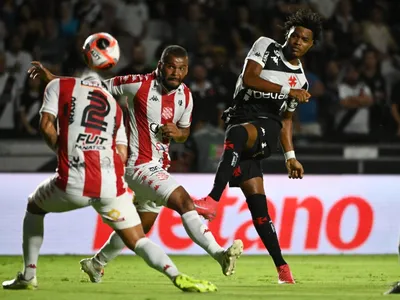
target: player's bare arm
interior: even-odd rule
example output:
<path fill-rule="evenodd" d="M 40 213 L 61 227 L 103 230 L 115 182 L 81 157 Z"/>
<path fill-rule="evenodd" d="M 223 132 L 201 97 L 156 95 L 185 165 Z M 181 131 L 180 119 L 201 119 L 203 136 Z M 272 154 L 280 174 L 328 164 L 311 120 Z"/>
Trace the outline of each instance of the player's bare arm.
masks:
<path fill-rule="evenodd" d="M 254 61 L 249 59 L 247 62 L 245 70 L 243 76 L 243 84 L 248 88 L 258 91 L 268 93 L 281 93 L 282 85 L 276 84 L 260 77 L 261 72 L 263 68 L 260 64 Z M 302 89 L 290 89 L 289 97 L 297 99 L 300 103 L 307 102 L 311 96 L 306 90 Z"/>
<path fill-rule="evenodd" d="M 289 178 L 296 179 L 300 178 L 301 180 L 303 177 L 304 171 L 303 167 L 300 162 L 298 162 L 295 156 L 294 151 L 292 136 L 293 112 L 286 111 L 282 115 L 282 128 L 280 134 L 280 138 L 281 144 L 285 154 L 286 164 L 287 169 Z"/>
<path fill-rule="evenodd" d="M 173 140 L 178 143 L 184 143 L 187 139 L 190 133 L 190 128 L 182 128 L 178 127 L 175 123 L 167 123 L 160 128 L 164 136 Z"/>
<path fill-rule="evenodd" d="M 53 115 L 49 113 L 43 112 L 41 116 L 40 123 L 40 130 L 46 143 L 49 147 L 49 148 L 55 152 L 57 151 L 57 146 L 58 136 L 56 128 L 56 117 Z"/>
<path fill-rule="evenodd" d="M 34 79 L 38 76 L 40 76 L 40 77 L 43 81 L 48 82 L 52 81 L 52 80 L 57 78 L 61 78 L 63 76 L 57 76 L 53 74 L 45 67 L 38 61 L 33 61 L 31 62 L 32 66 L 28 71 L 30 78 Z"/>
<path fill-rule="evenodd" d="M 126 145 L 121 144 L 117 144 L 116 147 L 117 152 L 121 159 L 124 165 L 126 163 L 128 156 L 128 150 Z"/>

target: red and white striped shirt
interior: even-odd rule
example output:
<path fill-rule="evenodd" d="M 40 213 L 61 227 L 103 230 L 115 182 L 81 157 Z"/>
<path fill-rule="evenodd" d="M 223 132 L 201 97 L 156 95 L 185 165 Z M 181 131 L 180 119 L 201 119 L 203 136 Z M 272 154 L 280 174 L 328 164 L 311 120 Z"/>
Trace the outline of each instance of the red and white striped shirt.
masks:
<path fill-rule="evenodd" d="M 81 196 L 111 198 L 121 195 L 126 191 L 126 185 L 124 179 L 124 166 L 120 157 L 116 151 L 116 144 L 127 145 L 127 138 L 122 117 L 122 111 L 118 104 L 109 92 L 104 88 L 99 80 L 84 80 L 77 78 L 62 78 L 51 81 L 47 86 L 45 91 L 43 105 L 40 111 L 54 115 L 58 121 L 58 166 L 56 183 L 57 187 L 69 194 Z"/>
<path fill-rule="evenodd" d="M 123 95 L 128 96 L 129 120 L 129 131 L 128 135 L 130 155 L 129 154 L 128 166 L 132 166 L 150 162 L 150 161 L 159 163 L 165 170 L 170 166 L 169 147 L 170 142 L 168 138 L 163 138 L 161 133 L 158 129 L 160 125 L 172 122 L 181 128 L 186 128 L 190 126 L 193 106 L 193 99 L 189 88 L 183 83 L 176 89 L 169 92 L 165 92 L 156 71 L 152 73 L 145 75 L 137 75 L 117 76 L 104 82 L 107 86 L 109 91 L 114 95 Z"/>

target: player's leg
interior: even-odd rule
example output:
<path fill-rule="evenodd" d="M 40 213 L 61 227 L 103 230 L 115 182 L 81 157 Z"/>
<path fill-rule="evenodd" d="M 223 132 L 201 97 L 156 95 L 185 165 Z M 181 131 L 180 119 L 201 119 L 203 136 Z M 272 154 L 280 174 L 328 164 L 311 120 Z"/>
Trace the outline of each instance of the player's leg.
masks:
<path fill-rule="evenodd" d="M 196 209 L 198 213 L 208 219 L 212 220 L 215 216 L 218 202 L 227 184 L 232 177 L 233 171 L 238 164 L 242 155 L 242 152 L 253 147 L 258 138 L 258 132 L 256 127 L 250 123 L 240 124 L 229 127 L 226 133 L 224 145 L 224 150 L 215 176 L 213 188 L 207 197 L 199 200 L 195 200 Z"/>
<path fill-rule="evenodd" d="M 88 199 L 66 199 L 65 194 L 56 187 L 53 179 L 47 179 L 39 185 L 35 191 L 28 198 L 27 208 L 23 223 L 23 251 L 24 269 L 22 273 L 18 273 L 16 279 L 3 282 L 3 288 L 14 289 L 33 289 L 37 288 L 37 281 L 36 277 L 37 265 L 40 250 L 43 241 L 44 225 L 44 217 L 49 212 L 62 212 L 84 207 L 89 205 Z"/>
<path fill-rule="evenodd" d="M 112 227 L 127 247 L 133 251 L 139 256 L 151 267 L 162 273 L 171 279 L 177 287 L 184 291 L 191 291 L 202 292 L 215 291 L 216 287 L 207 281 L 195 280 L 187 276 L 180 273 L 175 265 L 162 249 L 145 236 L 143 229 L 140 223 L 140 218 L 130 200 L 128 195 L 123 195 L 115 199 L 103 199 L 98 203 L 94 203 L 93 206 L 98 212 L 106 223 Z M 119 212 L 110 218 L 110 211 Z"/>
<path fill-rule="evenodd" d="M 16 278 L 3 282 L 2 285 L 4 289 L 36 289 L 38 286 L 36 275 L 36 271 L 39 254 L 43 242 L 44 222 L 44 217 L 47 212 L 38 207 L 34 202 L 28 202 L 27 208 L 23 222 L 23 265 L 24 267 L 22 272 L 18 272 Z"/>
<path fill-rule="evenodd" d="M 276 231 L 273 223 L 269 215 L 266 197 L 264 188 L 261 165 L 260 161 L 247 160 L 241 162 L 242 180 L 240 187 L 246 199 L 252 218 L 254 226 L 259 236 L 273 260 L 278 272 L 279 283 L 294 283 L 293 277 L 287 264 L 282 255 Z"/>
<path fill-rule="evenodd" d="M 243 244 L 241 240 L 235 240 L 231 246 L 226 250 L 217 243 L 213 235 L 206 225 L 202 221 L 199 215 L 195 209 L 193 201 L 188 193 L 182 186 L 177 186 L 167 198 L 167 207 L 168 207 L 178 212 L 181 216 L 183 225 L 188 235 L 195 243 L 201 247 L 220 264 L 224 275 L 228 276 L 235 273 L 236 261 L 239 258 L 243 251 Z"/>
<path fill-rule="evenodd" d="M 135 192 L 136 196 L 135 203 L 139 211 L 143 211 L 158 212 L 161 206 L 166 206 L 178 212 L 181 216 L 184 227 L 191 239 L 208 253 L 221 264 L 224 274 L 229 275 L 233 274 L 236 260 L 241 254 L 243 250 L 243 245 L 241 241 L 234 241 L 233 245 L 225 251 L 216 241 L 214 237 L 195 210 L 193 202 L 186 190 L 165 170 L 160 165 L 153 163 L 148 163 L 126 170 L 126 179 L 129 186 Z M 147 200 L 152 198 L 152 202 Z"/>
<path fill-rule="evenodd" d="M 125 247 L 124 243 L 118 234 L 113 230 L 109 238 L 98 252 L 91 258 L 82 259 L 80 262 L 81 266 L 81 270 L 85 272 L 89 277 L 92 282 L 97 283 L 101 282 L 101 279 L 104 274 L 104 267 L 111 261 L 118 256 Z M 158 215 L 158 212 L 144 211 L 138 211 L 139 216 L 141 221 L 144 232 L 146 234 L 150 231 Z"/>

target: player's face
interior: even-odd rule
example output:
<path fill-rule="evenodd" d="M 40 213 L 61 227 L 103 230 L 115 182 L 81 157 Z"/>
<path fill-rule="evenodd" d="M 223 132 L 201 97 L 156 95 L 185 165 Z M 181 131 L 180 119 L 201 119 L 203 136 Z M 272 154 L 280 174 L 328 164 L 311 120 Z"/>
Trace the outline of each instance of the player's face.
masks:
<path fill-rule="evenodd" d="M 289 36 L 287 42 L 289 52 L 293 58 L 299 58 L 305 55 L 310 48 L 312 47 L 313 43 L 313 35 L 312 31 L 306 28 L 298 26 L 293 29 L 289 32 Z"/>
<path fill-rule="evenodd" d="M 159 62 L 159 66 L 158 67 L 161 72 L 162 76 L 163 83 L 167 89 L 174 89 L 178 88 L 186 76 L 188 72 L 188 57 L 175 57 L 171 55 L 167 55 L 169 56 L 165 57 L 163 62 Z"/>

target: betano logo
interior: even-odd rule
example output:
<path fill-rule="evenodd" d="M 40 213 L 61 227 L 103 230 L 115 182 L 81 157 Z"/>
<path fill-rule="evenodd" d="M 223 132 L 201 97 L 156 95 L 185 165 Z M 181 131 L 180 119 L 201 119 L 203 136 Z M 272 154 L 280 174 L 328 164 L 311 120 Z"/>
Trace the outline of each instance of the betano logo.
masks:
<path fill-rule="evenodd" d="M 319 250 L 321 235 L 324 234 L 328 242 L 336 249 L 342 251 L 350 251 L 356 249 L 366 243 L 371 234 L 374 220 L 374 211 L 370 204 L 363 198 L 351 195 L 338 199 L 328 210 L 322 199 L 314 196 L 310 196 L 300 199 L 296 197 L 286 197 L 283 201 L 282 210 L 278 212 L 272 199 L 268 199 L 268 205 L 271 218 L 274 222 L 279 219 L 278 237 L 283 250 L 290 250 L 292 246 L 295 227 L 296 215 L 303 210 L 307 211 L 308 219 L 304 240 L 303 250 Z M 246 221 L 237 224 L 236 228 L 232 229 L 233 236 L 226 236 L 226 232 L 222 233 L 223 224 L 227 218 L 227 212 L 239 214 L 248 209 L 245 200 L 237 211 L 233 212 L 231 208 L 242 201 L 237 197 L 228 195 L 224 192 L 219 205 L 216 219 L 208 224 L 209 229 L 214 235 L 218 243 L 224 247 L 228 246 L 229 241 L 233 239 L 243 239 L 245 249 L 255 248 L 259 250 L 266 250 L 259 237 L 252 239 L 246 234 L 253 226 L 253 222 L 250 217 Z M 162 209 L 158 219 L 157 228 L 161 242 L 168 248 L 178 251 L 182 251 L 194 245 L 190 238 L 182 237 L 176 234 L 176 226 L 182 226 L 181 218 L 170 209 Z M 341 222 L 346 212 L 349 208 L 358 210 L 358 223 L 352 238 L 343 238 Z M 99 250 L 108 238 L 112 230 L 102 222 L 100 217 L 98 217 L 95 235 L 93 243 L 93 250 Z M 147 236 L 151 236 L 151 230 Z"/>

